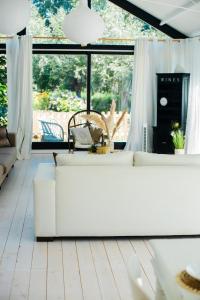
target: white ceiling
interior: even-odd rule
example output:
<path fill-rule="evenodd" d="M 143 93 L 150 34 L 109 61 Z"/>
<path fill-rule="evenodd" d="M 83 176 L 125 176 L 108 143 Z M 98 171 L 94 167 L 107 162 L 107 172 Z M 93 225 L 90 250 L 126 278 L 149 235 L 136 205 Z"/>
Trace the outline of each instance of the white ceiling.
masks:
<path fill-rule="evenodd" d="M 127 0 L 131 2 L 142 9 L 161 20 L 167 20 L 166 24 L 167 24 L 188 36 L 200 36 L 200 0 Z"/>

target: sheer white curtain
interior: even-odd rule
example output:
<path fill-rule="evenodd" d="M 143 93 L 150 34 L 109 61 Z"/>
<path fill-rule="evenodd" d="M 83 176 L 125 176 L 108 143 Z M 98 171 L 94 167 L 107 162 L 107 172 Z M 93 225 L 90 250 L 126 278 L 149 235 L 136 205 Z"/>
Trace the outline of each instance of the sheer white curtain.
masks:
<path fill-rule="evenodd" d="M 146 124 L 148 131 L 148 151 L 152 152 L 152 127 L 156 126 L 157 120 L 156 121 L 157 102 L 156 73 L 168 73 L 175 72 L 176 67 L 179 65 L 184 67 L 185 56 L 185 48 L 182 42 L 178 43 L 171 40 L 164 42 L 154 41 L 150 41 L 146 39 L 140 39 L 136 41 L 135 52 L 135 61 L 133 73 L 133 96 L 131 112 L 131 124 L 128 141 L 127 140 L 126 150 L 141 151 L 143 143 L 143 125 Z"/>
<path fill-rule="evenodd" d="M 11 40 L 7 44 L 7 62 L 8 66 L 7 70 L 8 80 L 8 129 L 16 133 L 17 139 L 17 153 L 18 159 L 29 159 L 31 151 L 32 129 L 32 38 L 29 36 L 24 36 L 20 37 L 16 37 Z"/>
<path fill-rule="evenodd" d="M 6 46 L 7 58 L 7 71 L 8 93 L 8 131 L 17 133 L 16 132 L 18 126 L 19 114 L 19 98 L 17 97 L 18 89 L 18 67 L 19 45 L 19 41 L 18 37 L 14 37 L 13 39 L 9 39 Z"/>
<path fill-rule="evenodd" d="M 194 154 L 200 154 L 200 42 L 198 38 L 193 39 L 185 40 L 184 44 L 187 67 L 190 73 L 190 83 L 189 100 L 187 120 L 186 135 L 186 149 L 187 153 Z"/>
<path fill-rule="evenodd" d="M 133 78 L 133 101 L 131 111 L 131 127 L 128 140 L 126 147 L 127 150 L 133 150 L 135 151 L 142 150 L 142 146 L 143 140 L 141 137 L 143 136 L 143 124 L 147 122 L 147 117 L 151 123 L 153 107 L 152 106 L 153 102 L 152 95 L 153 89 L 151 89 L 151 82 L 150 78 L 151 70 L 151 63 L 149 54 L 151 43 L 147 40 L 142 39 L 137 41 L 135 46 L 135 50 Z"/>

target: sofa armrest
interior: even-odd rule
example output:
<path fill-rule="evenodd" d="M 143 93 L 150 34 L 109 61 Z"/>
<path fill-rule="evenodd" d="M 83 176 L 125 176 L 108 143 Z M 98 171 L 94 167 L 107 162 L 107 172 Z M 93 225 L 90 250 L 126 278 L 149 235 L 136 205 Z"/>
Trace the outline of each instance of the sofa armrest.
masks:
<path fill-rule="evenodd" d="M 11 146 L 14 147 L 16 146 L 16 134 L 14 133 L 8 133 L 8 136 Z"/>
<path fill-rule="evenodd" d="M 55 166 L 51 164 L 40 164 L 33 182 L 34 190 L 34 208 L 35 212 L 34 216 L 35 220 L 35 234 L 37 238 L 42 237 L 56 237 L 56 220 L 55 187 L 55 179 L 54 181 Z"/>

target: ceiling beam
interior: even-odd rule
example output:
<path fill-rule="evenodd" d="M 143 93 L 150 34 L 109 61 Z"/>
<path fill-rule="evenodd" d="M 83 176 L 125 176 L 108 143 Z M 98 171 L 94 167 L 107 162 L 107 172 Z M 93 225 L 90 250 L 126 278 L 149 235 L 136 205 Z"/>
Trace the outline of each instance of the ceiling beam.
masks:
<path fill-rule="evenodd" d="M 190 34 L 190 37 L 199 37 L 200 35 L 200 30 L 197 30 L 193 32 Z"/>
<path fill-rule="evenodd" d="M 181 7 L 174 10 L 164 19 L 161 21 L 160 26 L 162 26 L 168 23 L 172 20 L 176 18 L 182 14 L 185 13 L 187 13 L 190 8 L 191 8 L 200 2 L 200 0 L 195 0 L 191 1 L 191 0 L 190 1 L 186 3 L 186 4 Z"/>
<path fill-rule="evenodd" d="M 139 7 L 135 5 L 127 0 L 108 0 L 111 2 L 135 16 L 152 26 L 157 29 L 169 36 L 175 39 L 184 39 L 188 37 L 189 36 L 187 36 L 174 28 L 166 24 L 167 25 L 160 26 L 160 24 L 161 20 L 150 14 L 145 11 Z"/>

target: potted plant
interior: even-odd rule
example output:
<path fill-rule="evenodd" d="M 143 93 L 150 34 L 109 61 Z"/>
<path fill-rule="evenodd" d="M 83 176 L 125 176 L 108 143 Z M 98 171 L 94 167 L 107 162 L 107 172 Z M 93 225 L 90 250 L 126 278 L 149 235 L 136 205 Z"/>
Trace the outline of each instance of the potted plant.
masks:
<path fill-rule="evenodd" d="M 173 129 L 171 133 L 173 143 L 175 150 L 175 154 L 183 154 L 185 153 L 184 149 L 185 145 L 185 138 L 183 130 L 181 129 L 179 124 L 178 122 L 174 122 L 172 125 L 172 129 Z"/>

